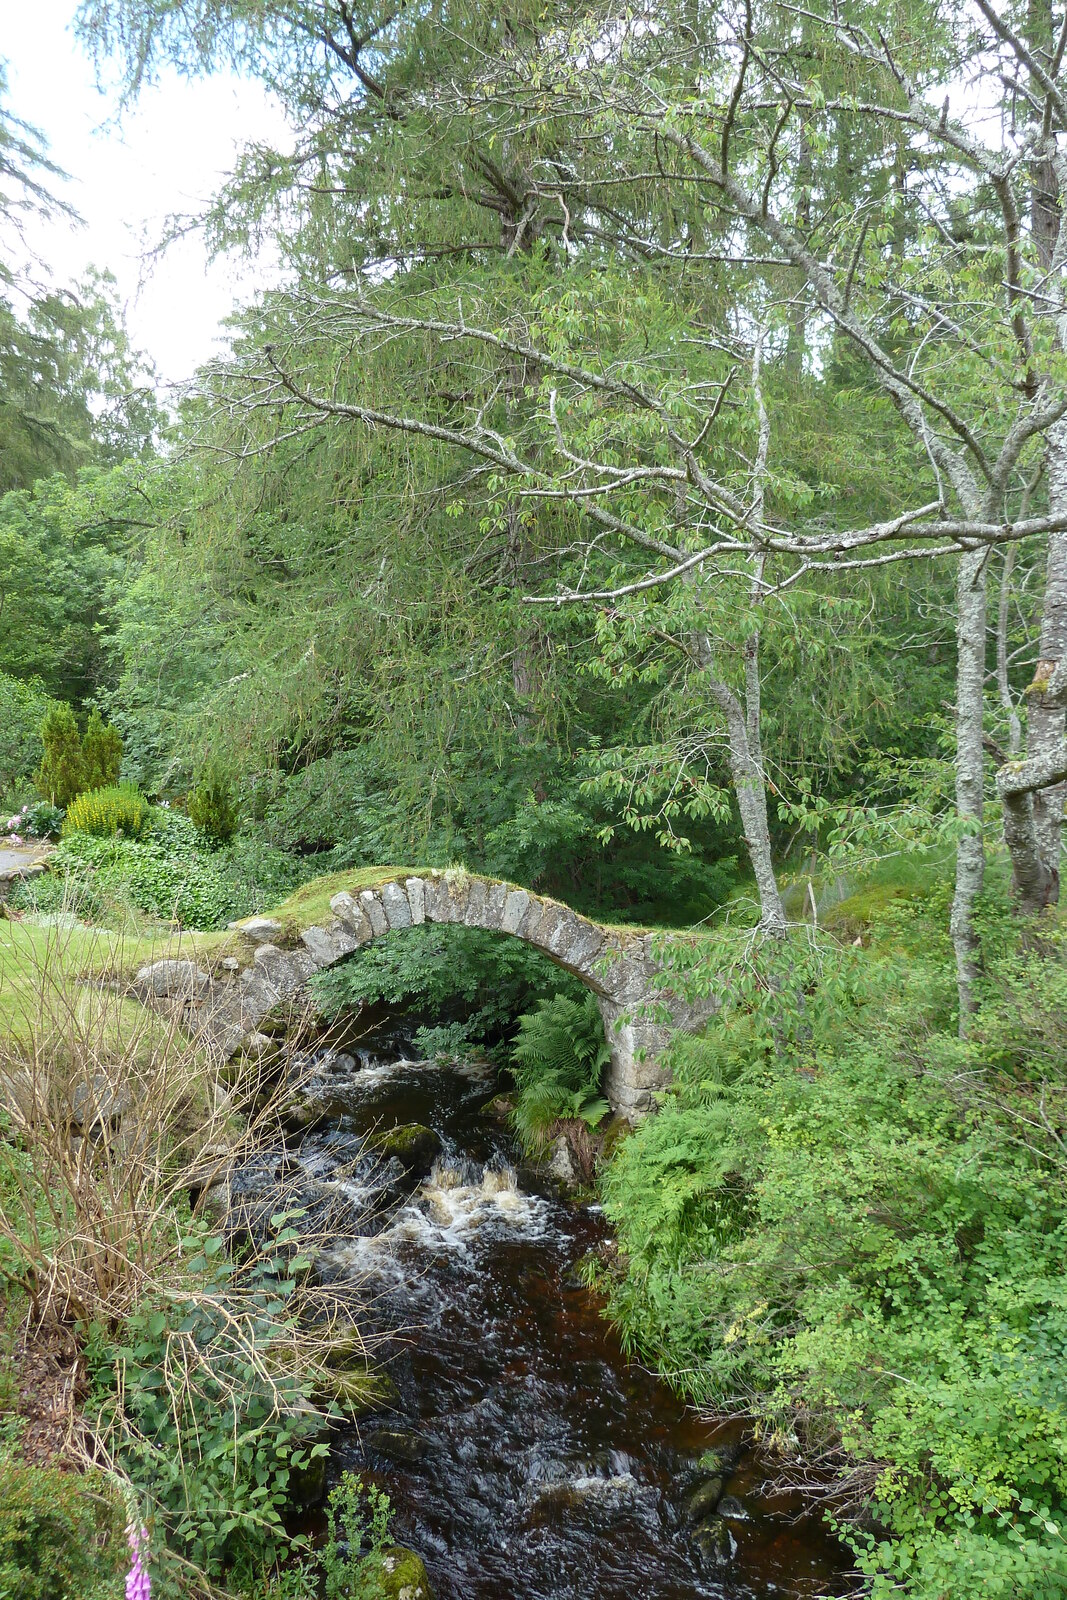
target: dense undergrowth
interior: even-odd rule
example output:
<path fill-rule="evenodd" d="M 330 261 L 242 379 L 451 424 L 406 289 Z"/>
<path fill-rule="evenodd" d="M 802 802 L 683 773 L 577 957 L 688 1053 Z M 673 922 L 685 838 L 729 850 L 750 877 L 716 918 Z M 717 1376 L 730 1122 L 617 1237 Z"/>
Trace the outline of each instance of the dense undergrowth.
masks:
<path fill-rule="evenodd" d="M 1022 941 L 1006 912 L 987 908 L 983 1002 L 966 1041 L 957 1038 L 953 971 L 940 895 L 884 912 L 870 950 L 791 948 L 768 967 L 765 953 L 736 981 L 721 1013 L 701 1037 L 675 1039 L 675 1084 L 660 1112 L 619 1149 L 606 1178 L 604 1194 L 627 1264 L 610 1288 L 610 1308 L 630 1347 L 652 1357 L 678 1387 L 703 1407 L 752 1410 L 765 1434 L 796 1460 L 820 1465 L 833 1478 L 837 1511 L 874 1597 L 904 1592 L 918 1600 L 969 1600 L 977 1595 L 1049 1600 L 1067 1588 L 1067 1307 L 1061 1271 L 1067 1240 L 1067 940 L 1061 923 Z"/>
<path fill-rule="evenodd" d="M 335 1539 L 314 1553 L 292 1527 L 295 1512 L 320 1496 L 335 1377 L 339 1307 L 308 1275 L 316 1242 L 285 1205 L 242 1234 L 221 1233 L 191 1207 L 194 1198 L 275 1122 L 256 1080 L 246 1101 L 180 1030 L 102 985 L 82 993 L 77 970 L 130 959 L 107 934 L 55 926 L 0 945 L 21 964 L 17 1007 L 0 1018 L 0 1320 L 11 1336 L 0 1351 L 0 1389 L 5 1415 L 0 1437 L 0 1594 L 7 1600 L 119 1600 L 130 1559 L 126 1529 L 138 1530 L 154 1596 L 201 1600 L 224 1594 L 278 1600 L 346 1593 L 378 1600 L 377 1572 L 387 1509 L 376 1503 L 366 1523 L 368 1545 L 342 1549 Z M 347 1314 L 341 1327 L 349 1403 L 372 1393 L 368 1353 Z M 38 1392 L 49 1363 L 39 1352 L 63 1351 L 53 1394 Z M 345 1518 L 355 1527 L 361 1518 L 358 1484 L 344 1487 Z"/>

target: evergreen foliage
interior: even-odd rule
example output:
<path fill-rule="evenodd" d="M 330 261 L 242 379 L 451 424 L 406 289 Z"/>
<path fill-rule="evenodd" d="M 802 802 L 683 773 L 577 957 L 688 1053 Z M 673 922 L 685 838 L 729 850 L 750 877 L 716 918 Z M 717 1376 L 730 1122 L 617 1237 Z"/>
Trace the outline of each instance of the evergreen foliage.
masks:
<path fill-rule="evenodd" d="M 107 726 L 95 708 L 90 714 L 84 739 L 79 732 L 73 710 L 69 704 L 61 703 L 49 708 L 40 727 L 43 757 L 33 779 L 40 793 L 54 805 L 69 808 L 75 798 L 90 790 L 103 789 L 114 792 L 119 777 L 123 746 L 117 730 Z"/>
<path fill-rule="evenodd" d="M 83 787 L 84 770 L 81 738 L 72 708 L 64 703 L 49 708 L 40 727 L 40 737 L 44 748 L 43 757 L 33 778 L 40 794 L 54 805 L 66 808 Z"/>
<path fill-rule="evenodd" d="M 213 844 L 222 845 L 230 842 L 238 830 L 239 818 L 233 794 L 233 787 L 229 774 L 218 761 L 208 763 L 189 795 L 187 805 L 188 815 L 200 832 Z"/>

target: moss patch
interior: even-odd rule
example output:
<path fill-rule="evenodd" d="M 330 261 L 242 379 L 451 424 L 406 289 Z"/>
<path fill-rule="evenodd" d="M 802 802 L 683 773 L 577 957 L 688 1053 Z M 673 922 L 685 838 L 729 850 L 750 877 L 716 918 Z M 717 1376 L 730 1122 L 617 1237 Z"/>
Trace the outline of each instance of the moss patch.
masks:
<path fill-rule="evenodd" d="M 382 1591 L 390 1600 L 434 1600 L 424 1562 L 415 1552 L 399 1547 L 392 1547 L 383 1553 L 379 1579 Z"/>

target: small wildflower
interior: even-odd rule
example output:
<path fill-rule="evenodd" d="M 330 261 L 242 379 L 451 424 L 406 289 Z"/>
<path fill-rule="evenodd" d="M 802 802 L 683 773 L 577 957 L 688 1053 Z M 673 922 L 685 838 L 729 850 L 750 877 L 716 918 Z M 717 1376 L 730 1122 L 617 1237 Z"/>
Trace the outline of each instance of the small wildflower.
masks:
<path fill-rule="evenodd" d="M 125 1594 L 127 1600 L 151 1600 L 151 1589 L 150 1578 L 144 1562 L 148 1539 L 147 1530 L 142 1526 L 131 1524 L 127 1527 L 127 1536 L 132 1558 L 132 1565 L 126 1579 Z"/>

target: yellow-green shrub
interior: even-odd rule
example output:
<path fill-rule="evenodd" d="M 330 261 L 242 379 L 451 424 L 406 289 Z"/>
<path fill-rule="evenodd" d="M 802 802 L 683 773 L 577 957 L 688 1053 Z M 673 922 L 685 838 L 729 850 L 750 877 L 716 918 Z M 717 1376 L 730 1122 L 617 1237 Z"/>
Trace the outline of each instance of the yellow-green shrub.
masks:
<path fill-rule="evenodd" d="M 64 837 L 77 832 L 103 837 L 122 835 L 129 838 L 139 838 L 149 825 L 150 813 L 149 802 L 132 785 L 116 785 L 85 791 L 74 798 L 68 807 L 63 828 Z"/>

